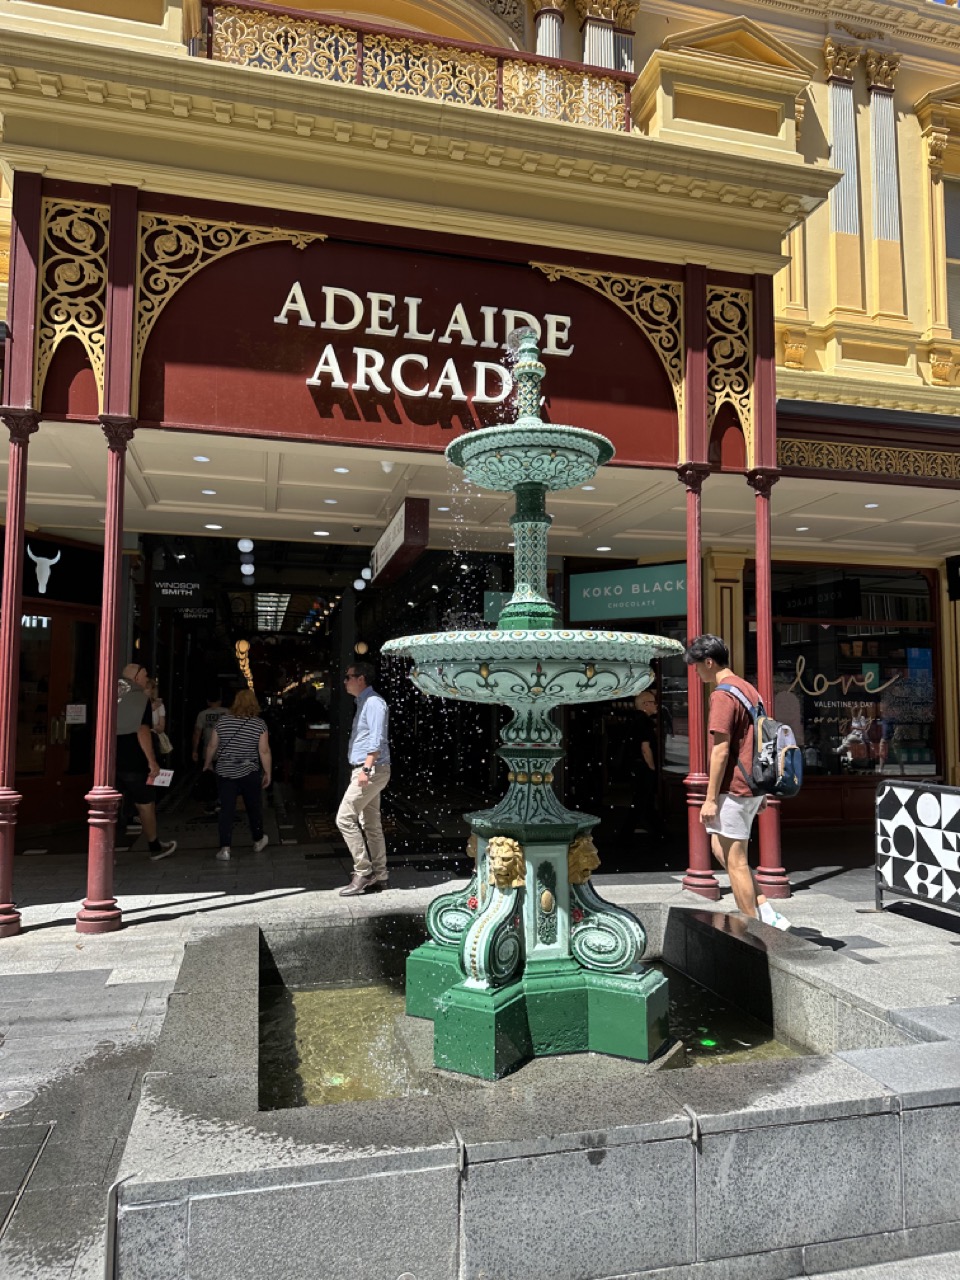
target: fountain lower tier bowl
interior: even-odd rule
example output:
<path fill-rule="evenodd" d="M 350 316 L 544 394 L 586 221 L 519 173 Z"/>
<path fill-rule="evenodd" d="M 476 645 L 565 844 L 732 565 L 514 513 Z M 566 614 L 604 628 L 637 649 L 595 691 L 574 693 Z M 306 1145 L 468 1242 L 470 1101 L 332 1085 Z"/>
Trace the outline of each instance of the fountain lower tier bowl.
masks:
<path fill-rule="evenodd" d="M 514 424 L 485 428 L 460 436 L 447 447 L 447 459 L 463 470 L 469 481 L 493 491 L 508 492 L 525 483 L 542 484 L 547 490 L 561 490 L 575 487 L 592 478 L 598 468 L 608 462 L 613 455 L 613 447 L 605 437 L 586 429 L 543 423 L 538 419 L 520 419 Z"/>
<path fill-rule="evenodd" d="M 425 693 L 448 698 L 507 705 L 517 708 L 593 702 L 633 696 L 647 687 L 653 678 L 649 663 L 656 658 L 679 656 L 683 651 L 679 642 L 655 636 L 600 630 L 481 630 L 462 632 L 431 633 L 394 639 L 383 646 L 383 653 L 414 659 L 411 680 Z"/>

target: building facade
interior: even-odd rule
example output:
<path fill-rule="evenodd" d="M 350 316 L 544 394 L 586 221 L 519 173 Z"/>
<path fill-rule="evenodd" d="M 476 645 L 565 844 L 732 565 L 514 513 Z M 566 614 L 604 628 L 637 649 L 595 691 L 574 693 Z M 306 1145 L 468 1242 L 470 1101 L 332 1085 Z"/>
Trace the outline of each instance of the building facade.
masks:
<path fill-rule="evenodd" d="M 32 610 L 28 532 L 49 547 L 102 544 L 97 707 L 66 687 L 48 698 L 39 738 L 69 754 L 77 726 L 65 708 L 90 703 L 90 884 L 79 927 L 114 929 L 121 916 L 112 892 L 114 679 L 120 650 L 125 538 L 138 534 L 246 534 L 371 546 L 407 497 L 430 499 L 430 547 L 502 553 L 509 534 L 502 505 L 490 496 L 456 494 L 441 452 L 454 434 L 497 419 L 511 388 L 503 341 L 527 323 L 540 330 L 550 419 L 604 431 L 618 453 L 595 487 L 556 499 L 553 550 L 576 568 L 685 566 L 686 606 L 671 619 L 678 635 L 717 630 L 804 742 L 809 778 L 795 821 L 831 822 L 867 819 L 880 772 L 957 779 L 957 618 L 947 579 L 957 513 L 955 271 L 959 271 L 960 163 L 950 146 L 960 68 L 960 17 L 926 0 L 874 5 L 866 28 L 850 2 L 812 16 L 807 6 L 753 3 L 740 11 L 664 3 L 383 0 L 339 9 L 146 0 L 2 1 L 2 228 L 10 223 L 3 419 L 10 432 L 0 657 L 0 932 L 18 928 L 11 881 L 14 830 L 29 788 L 16 706 L 31 617 L 56 617 L 66 651 L 80 642 L 53 568 L 43 614 Z M 703 701 L 696 686 L 677 694 L 675 764 L 691 819 L 688 887 L 717 894 L 697 810 L 705 781 Z M 772 807 L 761 825 L 761 878 L 772 895 L 789 892 L 779 853 L 779 813 Z"/>

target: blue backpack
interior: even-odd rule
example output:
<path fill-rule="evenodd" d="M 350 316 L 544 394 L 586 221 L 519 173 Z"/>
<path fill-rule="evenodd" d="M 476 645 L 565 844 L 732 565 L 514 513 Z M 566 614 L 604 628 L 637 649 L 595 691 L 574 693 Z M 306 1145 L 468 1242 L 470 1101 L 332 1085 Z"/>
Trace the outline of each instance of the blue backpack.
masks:
<path fill-rule="evenodd" d="M 789 798 L 798 794 L 803 781 L 803 757 L 791 728 L 766 715 L 762 700 L 755 706 L 741 690 L 730 684 L 720 683 L 716 687 L 739 701 L 750 715 L 754 726 L 754 753 L 751 776 L 738 760 L 738 766 L 753 794 Z"/>

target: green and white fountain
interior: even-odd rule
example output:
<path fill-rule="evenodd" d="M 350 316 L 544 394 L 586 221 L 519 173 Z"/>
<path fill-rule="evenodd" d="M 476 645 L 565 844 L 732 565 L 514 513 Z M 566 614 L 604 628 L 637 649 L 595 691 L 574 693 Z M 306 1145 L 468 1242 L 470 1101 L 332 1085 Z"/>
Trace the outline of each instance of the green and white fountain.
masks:
<path fill-rule="evenodd" d="M 413 659 L 410 679 L 426 694 L 509 706 L 514 716 L 502 730 L 499 754 L 507 764 L 508 792 L 494 808 L 467 815 L 477 870 L 466 889 L 437 897 L 426 914 L 429 940 L 407 957 L 406 1012 L 434 1021 L 434 1060 L 437 1067 L 488 1079 L 499 1078 L 532 1057 L 592 1050 L 647 1062 L 667 1037 L 667 984 L 663 975 L 641 964 L 646 939 L 639 921 L 629 912 L 601 899 L 589 879 L 600 863 L 590 833 L 599 818 L 567 809 L 552 791 L 555 770 L 563 755 L 561 733 L 549 714 L 557 706 L 632 697 L 652 682 L 651 660 L 683 652 L 677 641 L 635 633 L 557 629 L 558 611 L 547 595 L 547 491 L 572 488 L 587 482 L 615 451 L 605 436 L 583 429 L 542 422 L 540 384 L 545 374 L 533 329 L 515 335 L 516 421 L 463 434 L 445 453 L 474 485 L 514 494 L 515 587 L 493 630 L 459 631 L 404 637 L 387 642 L 382 652 Z"/>

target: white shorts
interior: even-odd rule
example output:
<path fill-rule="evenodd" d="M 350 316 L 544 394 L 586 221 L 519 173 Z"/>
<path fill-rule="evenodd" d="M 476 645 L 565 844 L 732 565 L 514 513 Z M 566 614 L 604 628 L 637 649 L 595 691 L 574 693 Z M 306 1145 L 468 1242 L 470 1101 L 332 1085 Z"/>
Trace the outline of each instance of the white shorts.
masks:
<path fill-rule="evenodd" d="M 705 824 L 707 832 L 738 841 L 748 841 L 750 836 L 754 819 L 763 802 L 764 796 L 738 796 L 722 792 L 718 798 L 718 809 L 716 818 Z"/>

